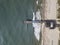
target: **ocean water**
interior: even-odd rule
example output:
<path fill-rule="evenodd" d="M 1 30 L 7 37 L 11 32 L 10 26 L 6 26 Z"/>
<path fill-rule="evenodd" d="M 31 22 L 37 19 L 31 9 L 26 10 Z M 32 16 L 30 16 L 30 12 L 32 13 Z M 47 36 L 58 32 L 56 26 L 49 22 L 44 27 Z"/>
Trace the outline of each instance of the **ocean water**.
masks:
<path fill-rule="evenodd" d="M 32 19 L 33 14 L 32 16 L 34 10 L 35 2 L 34 4 L 35 0 L 0 0 L 0 45 L 37 45 L 37 41 L 36 40 L 33 32 L 34 32 L 32 25 L 33 24 L 26 24 L 25 25 L 24 20 L 28 19 Z"/>

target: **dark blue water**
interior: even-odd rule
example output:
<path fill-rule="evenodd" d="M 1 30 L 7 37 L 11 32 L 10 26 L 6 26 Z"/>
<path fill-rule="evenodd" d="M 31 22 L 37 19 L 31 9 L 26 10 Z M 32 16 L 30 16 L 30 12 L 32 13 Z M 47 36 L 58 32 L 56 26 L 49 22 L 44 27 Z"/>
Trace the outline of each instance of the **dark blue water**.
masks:
<path fill-rule="evenodd" d="M 27 24 L 23 23 L 23 21 L 29 18 L 30 19 L 32 19 L 32 10 L 34 10 L 35 3 L 34 5 L 35 0 L 0 0 L 0 45 L 36 45 L 36 40 L 34 36 L 32 24 Z"/>

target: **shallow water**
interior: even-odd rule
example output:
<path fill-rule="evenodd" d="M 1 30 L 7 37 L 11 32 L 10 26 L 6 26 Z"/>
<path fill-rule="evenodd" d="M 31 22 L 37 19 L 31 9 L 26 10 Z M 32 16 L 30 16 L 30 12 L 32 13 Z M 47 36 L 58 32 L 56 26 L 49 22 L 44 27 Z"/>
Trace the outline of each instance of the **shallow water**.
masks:
<path fill-rule="evenodd" d="M 36 45 L 37 41 L 36 43 L 36 40 L 34 36 L 34 35 L 33 31 L 34 33 L 33 29 L 32 24 L 24 24 L 23 21 L 29 18 L 30 19 L 32 19 L 33 14 L 32 16 L 32 11 L 35 5 L 34 4 L 35 0 L 0 0 L 0 45 Z"/>

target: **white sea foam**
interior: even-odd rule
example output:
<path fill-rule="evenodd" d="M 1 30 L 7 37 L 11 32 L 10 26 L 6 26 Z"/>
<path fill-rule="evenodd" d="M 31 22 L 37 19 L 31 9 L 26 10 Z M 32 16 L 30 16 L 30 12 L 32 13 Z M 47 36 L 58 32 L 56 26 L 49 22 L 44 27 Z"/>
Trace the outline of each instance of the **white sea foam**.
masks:
<path fill-rule="evenodd" d="M 37 6 L 38 4 L 38 0 L 36 2 Z"/>
<path fill-rule="evenodd" d="M 37 40 L 39 41 L 40 37 L 41 25 L 40 23 L 32 23 L 34 28 L 34 34 Z M 36 16 L 34 12 L 33 13 L 33 20 L 35 20 L 35 16 L 37 20 L 41 20 L 40 10 L 39 9 L 36 13 Z"/>

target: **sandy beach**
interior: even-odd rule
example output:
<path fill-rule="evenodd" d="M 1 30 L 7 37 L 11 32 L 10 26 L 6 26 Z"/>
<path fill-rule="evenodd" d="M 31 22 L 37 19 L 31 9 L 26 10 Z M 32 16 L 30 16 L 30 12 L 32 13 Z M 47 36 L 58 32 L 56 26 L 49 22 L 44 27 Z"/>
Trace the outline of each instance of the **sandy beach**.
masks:
<path fill-rule="evenodd" d="M 42 30 L 44 31 L 43 34 L 43 41 L 44 45 L 58 45 L 59 33 L 57 26 L 55 29 L 50 29 L 46 27 L 43 28 L 46 28 Z M 57 17 L 57 0 L 45 0 L 45 4 L 43 5 L 45 5 L 44 10 L 45 19 L 51 20 L 49 19 L 55 19 L 56 21 Z"/>

